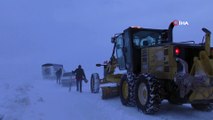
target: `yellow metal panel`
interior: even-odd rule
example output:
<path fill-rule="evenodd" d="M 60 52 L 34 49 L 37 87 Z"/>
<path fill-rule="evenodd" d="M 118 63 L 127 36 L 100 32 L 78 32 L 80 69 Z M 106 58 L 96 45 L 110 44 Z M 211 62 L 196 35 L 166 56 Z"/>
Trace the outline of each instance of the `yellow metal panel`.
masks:
<path fill-rule="evenodd" d="M 149 61 L 148 63 L 149 60 L 148 53 L 149 55 L 148 48 L 145 48 L 141 50 L 141 72 L 144 73 L 150 72 L 148 71 L 149 65 Z"/>
<path fill-rule="evenodd" d="M 205 41 L 205 50 L 208 56 L 210 56 L 210 45 L 211 39 L 210 38 L 210 34 L 206 34 L 205 37 L 206 38 Z"/>
<path fill-rule="evenodd" d="M 119 87 L 102 87 L 102 99 L 106 99 L 119 96 Z"/>
<path fill-rule="evenodd" d="M 193 92 L 189 98 L 190 102 L 197 100 L 213 100 L 213 87 L 198 87 L 200 88 L 196 88 Z"/>
<path fill-rule="evenodd" d="M 207 75 L 213 75 L 213 67 L 211 62 L 208 56 L 206 51 L 201 51 L 199 55 L 202 67 L 204 70 L 206 74 L 207 72 Z"/>
<path fill-rule="evenodd" d="M 121 83 L 120 82 L 122 74 L 111 74 L 106 76 L 106 81 L 111 82 Z"/>
<path fill-rule="evenodd" d="M 151 47 L 148 52 L 149 52 L 148 56 L 149 55 L 148 59 L 149 57 L 149 72 L 152 72 L 150 73 L 155 72 L 153 73 L 158 72 L 164 72 L 164 58 L 165 60 L 164 53 L 164 48 L 162 47 Z"/>
<path fill-rule="evenodd" d="M 173 79 L 175 74 L 177 70 L 177 66 L 173 53 L 173 46 L 171 45 L 167 46 L 152 47 L 148 48 L 148 63 L 149 67 L 148 72 L 156 76 L 160 79 Z M 144 69 L 143 71 L 145 71 Z"/>

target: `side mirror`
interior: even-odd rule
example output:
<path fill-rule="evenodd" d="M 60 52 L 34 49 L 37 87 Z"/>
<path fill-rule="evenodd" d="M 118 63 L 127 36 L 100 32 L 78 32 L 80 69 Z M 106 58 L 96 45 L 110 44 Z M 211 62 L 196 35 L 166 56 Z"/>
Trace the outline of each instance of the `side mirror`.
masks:
<path fill-rule="evenodd" d="M 206 28 L 201 28 L 203 29 L 201 30 L 207 34 L 211 34 L 211 32 Z"/>
<path fill-rule="evenodd" d="M 97 67 L 101 67 L 103 65 L 99 64 L 96 64 Z"/>
<path fill-rule="evenodd" d="M 115 41 L 115 37 L 112 37 L 111 39 L 111 43 L 115 43 L 116 39 Z"/>

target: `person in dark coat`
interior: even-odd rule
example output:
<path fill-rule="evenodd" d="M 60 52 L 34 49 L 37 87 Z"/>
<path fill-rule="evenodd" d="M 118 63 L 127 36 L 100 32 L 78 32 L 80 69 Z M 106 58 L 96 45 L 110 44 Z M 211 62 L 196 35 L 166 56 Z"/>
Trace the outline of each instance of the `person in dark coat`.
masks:
<path fill-rule="evenodd" d="M 86 78 L 83 68 L 82 68 L 80 64 L 78 67 L 74 72 L 76 76 L 76 81 L 77 91 L 81 90 L 79 91 L 82 92 L 82 80 L 85 80 Z"/>
<path fill-rule="evenodd" d="M 60 80 L 62 75 L 62 68 L 59 68 L 56 72 L 56 81 L 59 85 L 60 84 Z"/>

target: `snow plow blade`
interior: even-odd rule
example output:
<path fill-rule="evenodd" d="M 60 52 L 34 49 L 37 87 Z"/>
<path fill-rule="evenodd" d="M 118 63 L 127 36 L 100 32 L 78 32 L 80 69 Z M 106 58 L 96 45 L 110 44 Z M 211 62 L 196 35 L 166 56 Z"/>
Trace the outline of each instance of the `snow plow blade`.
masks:
<path fill-rule="evenodd" d="M 106 87 L 102 87 L 102 99 L 107 99 L 119 96 L 119 88 L 116 86 L 108 86 Z"/>

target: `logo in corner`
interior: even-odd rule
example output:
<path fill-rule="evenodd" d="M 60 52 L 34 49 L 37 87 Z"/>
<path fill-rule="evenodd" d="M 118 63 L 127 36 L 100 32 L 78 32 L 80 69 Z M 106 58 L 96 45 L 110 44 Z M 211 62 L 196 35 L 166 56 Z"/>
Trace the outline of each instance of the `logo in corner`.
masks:
<path fill-rule="evenodd" d="M 189 25 L 188 21 L 175 20 L 174 19 L 173 23 L 174 26 L 185 25 L 183 26 L 188 26 Z"/>

